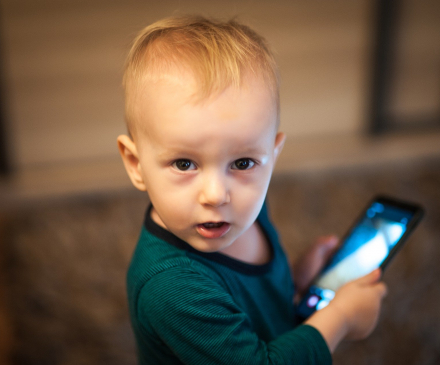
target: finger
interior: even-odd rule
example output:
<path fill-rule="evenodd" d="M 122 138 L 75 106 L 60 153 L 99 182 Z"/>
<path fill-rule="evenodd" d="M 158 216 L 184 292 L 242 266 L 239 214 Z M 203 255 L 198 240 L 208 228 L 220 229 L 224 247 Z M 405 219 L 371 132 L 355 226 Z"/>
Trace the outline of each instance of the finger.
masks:
<path fill-rule="evenodd" d="M 381 277 L 381 270 L 379 267 L 368 274 L 356 280 L 359 284 L 366 285 L 370 285 L 375 283 L 379 281 Z"/>
<path fill-rule="evenodd" d="M 380 296 L 382 298 L 383 298 L 387 295 L 388 291 L 387 285 L 383 282 L 379 282 L 376 284 L 378 292 L 379 290 Z"/>

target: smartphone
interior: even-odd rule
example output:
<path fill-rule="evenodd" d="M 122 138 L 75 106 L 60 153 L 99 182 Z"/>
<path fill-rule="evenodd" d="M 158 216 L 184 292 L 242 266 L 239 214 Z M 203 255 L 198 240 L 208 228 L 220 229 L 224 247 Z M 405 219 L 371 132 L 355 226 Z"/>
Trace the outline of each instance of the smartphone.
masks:
<path fill-rule="evenodd" d="M 300 317 L 307 318 L 317 310 L 324 308 L 333 298 L 337 290 L 346 283 L 361 277 L 379 267 L 383 270 L 402 246 L 405 241 L 418 224 L 423 216 L 424 212 L 423 208 L 417 204 L 383 196 L 376 196 L 367 206 L 349 230 L 342 240 L 340 247 L 329 262 L 314 280 L 311 286 L 298 305 L 298 313 Z"/>

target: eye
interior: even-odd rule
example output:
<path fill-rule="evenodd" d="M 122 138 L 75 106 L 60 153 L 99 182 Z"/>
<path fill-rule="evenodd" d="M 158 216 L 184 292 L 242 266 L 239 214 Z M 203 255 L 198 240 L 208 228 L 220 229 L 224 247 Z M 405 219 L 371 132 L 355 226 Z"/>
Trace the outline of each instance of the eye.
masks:
<path fill-rule="evenodd" d="M 255 164 L 255 163 L 252 159 L 248 158 L 243 158 L 235 161 L 234 162 L 232 165 L 232 169 L 242 170 L 246 170 L 252 168 Z"/>
<path fill-rule="evenodd" d="M 194 164 L 191 160 L 184 159 L 180 159 L 173 162 L 172 166 L 178 170 L 183 171 L 191 170 L 195 169 L 195 165 Z"/>

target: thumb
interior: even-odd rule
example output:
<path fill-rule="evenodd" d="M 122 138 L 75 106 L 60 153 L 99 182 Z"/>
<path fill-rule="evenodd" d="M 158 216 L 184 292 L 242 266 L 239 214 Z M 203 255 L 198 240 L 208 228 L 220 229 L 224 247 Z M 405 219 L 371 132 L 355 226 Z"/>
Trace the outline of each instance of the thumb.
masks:
<path fill-rule="evenodd" d="M 319 237 L 316 243 L 319 255 L 323 258 L 324 261 L 328 261 L 330 258 L 335 252 L 339 245 L 339 239 L 337 236 L 333 235 L 328 235 L 330 236 L 325 236 Z"/>
<path fill-rule="evenodd" d="M 318 237 L 317 242 L 318 245 L 326 250 L 331 250 L 335 249 L 338 245 L 339 244 L 339 240 L 338 236 L 334 235 L 326 235 L 328 236 L 324 236 Z"/>
<path fill-rule="evenodd" d="M 379 267 L 368 274 L 356 280 L 359 284 L 364 285 L 370 285 L 380 281 L 382 275 L 382 271 Z"/>

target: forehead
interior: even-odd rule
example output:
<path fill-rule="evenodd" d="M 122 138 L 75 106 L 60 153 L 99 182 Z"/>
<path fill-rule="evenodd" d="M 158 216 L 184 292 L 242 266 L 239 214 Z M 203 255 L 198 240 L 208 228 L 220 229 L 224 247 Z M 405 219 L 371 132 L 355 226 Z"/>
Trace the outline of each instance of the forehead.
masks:
<path fill-rule="evenodd" d="M 127 122 L 131 132 L 140 127 L 140 129 L 145 121 L 142 116 L 145 112 L 146 99 L 151 99 L 150 106 L 155 102 L 154 98 L 160 93 L 163 93 L 167 98 L 172 99 L 170 92 L 181 91 L 178 96 L 176 92 L 175 97 L 186 103 L 195 104 L 205 104 L 214 99 L 226 89 L 234 87 L 241 89 L 245 92 L 257 85 L 259 89 L 264 89 L 267 93 L 267 97 L 271 97 L 276 106 L 277 120 L 279 124 L 279 93 L 277 85 L 271 80 L 258 73 L 257 76 L 251 66 L 247 69 L 241 70 L 239 84 L 228 82 L 223 82 L 217 81 L 223 79 L 222 75 L 212 76 L 212 80 L 207 83 L 199 72 L 196 72 L 191 65 L 183 63 L 177 65 L 173 64 L 145 69 L 138 74 L 138 77 L 132 78 L 130 82 L 126 84 L 126 112 Z"/>
<path fill-rule="evenodd" d="M 198 89 L 196 80 L 189 74 L 170 74 L 165 77 L 147 82 L 139 91 L 137 98 L 137 120 L 139 135 L 149 139 L 153 143 L 165 141 L 170 145 L 180 142 L 197 145 L 198 144 L 217 140 L 220 136 L 228 138 L 238 143 L 248 143 L 259 140 L 271 131 L 276 132 L 278 117 L 276 101 L 271 91 L 262 80 L 255 78 L 249 78 L 239 87 L 230 86 L 223 90 L 214 93 L 203 99 L 198 98 Z"/>

